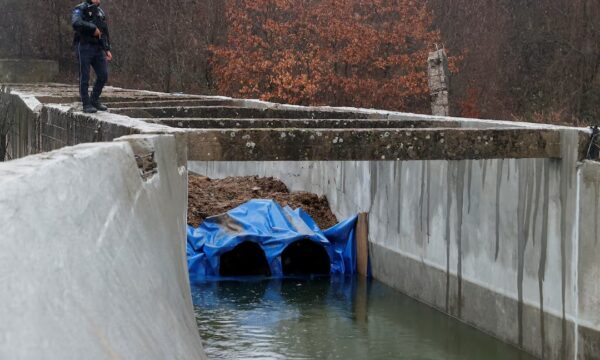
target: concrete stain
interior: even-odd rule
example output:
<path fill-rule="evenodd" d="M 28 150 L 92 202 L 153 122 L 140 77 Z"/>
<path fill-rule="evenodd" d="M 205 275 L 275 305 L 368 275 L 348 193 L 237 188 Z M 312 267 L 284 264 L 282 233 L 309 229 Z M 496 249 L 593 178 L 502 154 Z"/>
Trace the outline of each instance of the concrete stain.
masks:
<path fill-rule="evenodd" d="M 456 174 L 456 191 L 457 201 L 456 207 L 458 219 L 457 224 L 457 230 L 456 228 L 457 235 L 456 239 L 458 251 L 457 276 L 458 280 L 458 302 L 457 306 L 459 319 L 462 315 L 462 244 L 462 235 L 463 215 L 465 175 L 465 168 L 466 166 L 465 161 L 459 161 L 457 165 Z"/>
<path fill-rule="evenodd" d="M 420 195 L 420 199 L 419 201 L 420 205 L 419 209 L 420 227 L 420 231 L 422 235 L 425 234 L 424 227 L 424 209 L 425 211 L 424 202 L 425 198 L 426 176 L 426 162 L 422 161 L 424 162 L 421 162 L 421 174 Z M 423 235 L 423 239 L 425 238 Z"/>
<path fill-rule="evenodd" d="M 561 134 L 561 164 L 560 191 L 561 213 L 561 251 L 561 289 L 562 311 L 562 337 L 561 350 L 562 358 L 567 358 L 567 330 L 566 307 L 567 268 L 567 250 L 566 245 L 568 241 L 569 227 L 569 219 L 571 215 L 571 203 L 569 195 L 573 186 L 574 178 L 576 175 L 576 164 L 578 156 L 577 151 L 577 147 L 572 145 L 578 143 L 578 133 L 571 131 L 563 131 Z"/>
<path fill-rule="evenodd" d="M 385 215 L 386 219 L 385 223 L 388 227 L 391 222 L 390 214 L 391 212 L 389 211 L 385 211 L 383 212 Z M 391 189 L 390 188 L 390 183 L 386 183 L 385 188 L 386 194 L 389 194 Z"/>
<path fill-rule="evenodd" d="M 468 192 L 468 206 L 467 213 L 470 214 L 471 210 L 471 202 L 472 184 L 473 164 L 473 160 L 468 160 L 468 186 L 467 184 Z"/>
<path fill-rule="evenodd" d="M 487 172 L 488 161 L 490 161 L 491 160 L 484 159 L 483 162 L 482 179 L 482 188 L 486 188 L 485 187 Z"/>
<path fill-rule="evenodd" d="M 445 311 L 450 314 L 450 246 L 450 241 L 451 237 L 450 233 L 451 227 L 451 219 L 452 197 L 452 193 L 450 190 L 452 187 L 452 179 L 455 165 L 452 161 L 448 163 L 447 174 L 447 188 L 446 215 L 447 213 L 446 220 L 445 238 L 446 246 L 446 288 Z"/>
<path fill-rule="evenodd" d="M 538 270 L 538 284 L 540 303 L 540 324 L 541 358 L 545 359 L 545 346 L 546 332 L 544 312 L 544 285 L 546 270 L 547 255 L 548 235 L 549 201 L 550 203 L 550 167 L 547 161 L 543 161 L 543 168 L 544 189 L 543 202 L 543 211 L 542 220 L 541 251 Z"/>
<path fill-rule="evenodd" d="M 526 198 L 527 199 L 526 204 L 525 214 L 526 214 L 524 230 L 525 232 L 525 240 L 527 244 L 531 236 L 532 229 L 534 224 L 531 220 L 532 220 L 532 215 L 536 206 L 535 201 L 535 168 L 535 159 L 527 159 L 525 160 L 520 160 L 526 165 L 525 173 L 526 171 L 526 187 L 527 191 Z"/>
<path fill-rule="evenodd" d="M 427 167 L 427 217 L 426 215 L 427 221 L 427 234 L 428 244 L 430 241 L 430 234 L 431 236 L 430 227 L 430 223 L 431 219 L 430 215 L 431 199 L 431 165 L 430 161 L 426 161 Z"/>
<path fill-rule="evenodd" d="M 529 235 L 531 212 L 533 205 L 532 195 L 531 195 L 533 183 L 532 174 L 532 167 L 529 160 L 518 161 L 518 170 L 519 194 L 517 214 L 518 238 L 518 278 L 517 282 L 518 294 L 518 330 L 519 328 L 518 341 L 519 345 L 523 347 L 523 288 L 525 261 L 525 252 L 528 243 Z"/>
<path fill-rule="evenodd" d="M 342 165 L 341 167 L 340 165 L 341 174 L 342 192 L 344 195 L 346 192 L 346 166 Z"/>
<path fill-rule="evenodd" d="M 373 206 L 376 197 L 378 180 L 378 167 L 377 162 L 373 162 L 369 164 L 370 171 L 369 169 L 370 175 L 370 212 L 372 212 Z"/>
<path fill-rule="evenodd" d="M 543 170 L 544 164 L 542 160 L 535 160 L 534 177 L 536 182 L 535 187 L 535 198 L 533 219 L 532 226 L 532 241 L 535 246 L 536 240 L 536 234 L 539 212 L 539 208 L 541 192 L 542 188 Z"/>
<path fill-rule="evenodd" d="M 521 220 L 524 216 L 524 209 L 523 198 L 525 195 L 524 180 L 523 182 L 524 175 L 522 172 L 519 178 L 518 193 L 517 218 L 518 256 L 518 277 L 517 281 L 518 301 L 518 343 L 521 348 L 523 345 L 523 262 L 524 253 L 523 246 L 524 241 L 523 238 L 523 225 Z"/>
<path fill-rule="evenodd" d="M 595 211 L 594 212 L 594 216 L 596 217 L 596 221 L 594 222 L 595 228 L 594 232 L 595 236 L 595 245 L 598 245 L 598 220 L 599 200 L 599 194 L 598 183 L 594 183 L 594 207 Z"/>
<path fill-rule="evenodd" d="M 498 259 L 500 247 L 500 221 L 501 223 L 500 214 L 500 194 L 501 190 L 502 178 L 504 159 L 502 159 L 497 161 L 497 177 L 496 184 L 495 219 L 495 261 L 499 260 Z"/>
<path fill-rule="evenodd" d="M 404 200 L 403 191 L 403 162 L 396 162 L 397 172 L 397 187 L 399 195 L 398 209 L 397 230 L 398 233 L 401 237 L 401 225 L 403 210 L 403 204 Z"/>

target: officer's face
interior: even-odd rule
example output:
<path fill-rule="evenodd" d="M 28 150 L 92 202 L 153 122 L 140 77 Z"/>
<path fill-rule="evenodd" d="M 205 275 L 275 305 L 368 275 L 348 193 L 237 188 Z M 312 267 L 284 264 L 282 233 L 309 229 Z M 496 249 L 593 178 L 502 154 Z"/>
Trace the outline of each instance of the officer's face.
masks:
<path fill-rule="evenodd" d="M 102 1 L 98 0 L 92 0 L 91 2 L 95 5 L 97 6 L 101 4 L 99 3 Z"/>

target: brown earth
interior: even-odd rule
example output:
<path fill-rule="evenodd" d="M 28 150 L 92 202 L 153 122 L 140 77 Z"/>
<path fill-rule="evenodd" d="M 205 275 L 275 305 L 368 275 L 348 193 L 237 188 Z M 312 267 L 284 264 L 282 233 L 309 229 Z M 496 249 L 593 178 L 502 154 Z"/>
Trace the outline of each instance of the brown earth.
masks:
<path fill-rule="evenodd" d="M 260 178 L 256 176 L 244 177 L 231 177 L 223 179 L 210 179 L 209 177 L 189 175 L 188 210 L 188 223 L 196 227 L 208 217 L 224 213 L 252 199 L 272 199 L 276 201 L 282 206 L 288 205 L 294 209 L 301 208 L 309 214 L 322 230 L 337 224 L 337 219 L 330 209 L 327 199 L 308 192 L 290 192 L 284 183 L 279 180 L 270 177 L 266 178 Z"/>

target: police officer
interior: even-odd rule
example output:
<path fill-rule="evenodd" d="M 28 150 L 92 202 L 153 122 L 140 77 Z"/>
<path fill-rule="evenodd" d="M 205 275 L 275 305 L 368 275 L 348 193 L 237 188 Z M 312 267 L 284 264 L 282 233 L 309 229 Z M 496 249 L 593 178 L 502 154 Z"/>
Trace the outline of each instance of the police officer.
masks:
<path fill-rule="evenodd" d="M 100 7 L 100 0 L 87 0 L 73 9 L 72 16 L 72 25 L 75 32 L 74 43 L 79 63 L 79 68 L 80 94 L 84 112 L 89 113 L 94 113 L 98 111 L 106 111 L 107 107 L 102 104 L 99 99 L 104 86 L 108 79 L 108 61 L 112 61 L 112 55 L 110 49 L 110 42 L 109 31 L 104 11 Z M 91 98 L 88 91 L 91 66 L 96 74 L 96 79 L 91 96 Z"/>

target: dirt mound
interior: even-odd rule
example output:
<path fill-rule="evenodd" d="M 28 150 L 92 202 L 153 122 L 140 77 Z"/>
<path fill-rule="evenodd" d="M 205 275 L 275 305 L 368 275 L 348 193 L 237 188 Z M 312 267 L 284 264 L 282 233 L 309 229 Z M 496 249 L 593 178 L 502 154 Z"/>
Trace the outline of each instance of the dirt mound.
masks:
<path fill-rule="evenodd" d="M 337 224 L 337 219 L 330 209 L 327 199 L 311 193 L 301 192 L 290 192 L 284 183 L 274 178 L 260 178 L 255 176 L 247 177 L 231 177 L 223 179 L 210 179 L 206 177 L 189 175 L 188 211 L 188 224 L 197 227 L 205 218 L 226 212 L 252 199 L 273 199 L 283 206 L 288 205 L 294 209 L 301 208 L 309 214 L 323 230 Z"/>

